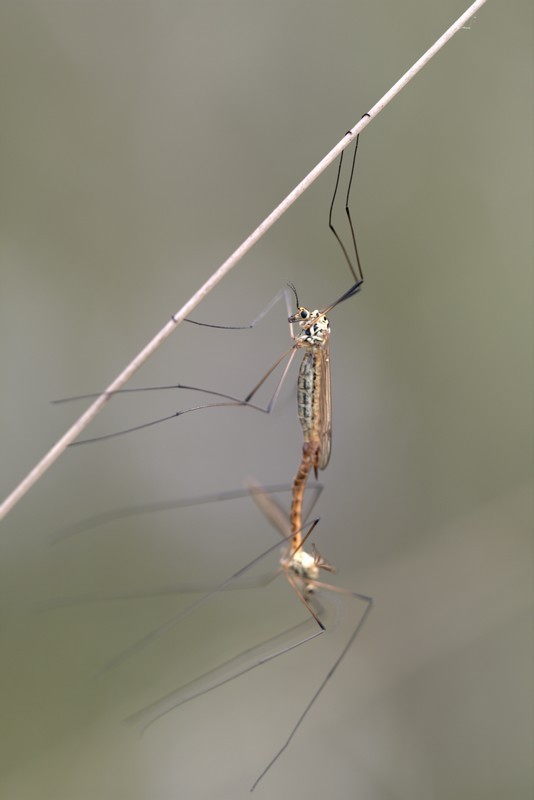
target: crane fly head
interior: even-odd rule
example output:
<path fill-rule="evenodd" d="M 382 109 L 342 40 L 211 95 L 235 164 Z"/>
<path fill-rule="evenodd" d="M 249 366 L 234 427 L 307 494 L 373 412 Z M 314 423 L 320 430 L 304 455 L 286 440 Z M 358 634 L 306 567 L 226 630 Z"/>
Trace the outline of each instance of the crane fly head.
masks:
<path fill-rule="evenodd" d="M 301 332 L 298 338 L 302 344 L 307 344 L 311 345 L 322 344 L 327 340 L 330 333 L 329 321 L 326 316 L 326 311 L 312 310 L 300 305 L 297 292 L 295 286 L 291 283 L 287 283 L 294 295 L 297 308 L 296 312 L 288 317 L 289 324 L 298 323 L 301 329 Z"/>
<path fill-rule="evenodd" d="M 316 310 L 311 311 L 303 307 L 299 307 L 296 313 L 289 317 L 289 323 L 298 322 L 301 329 L 298 339 L 303 343 L 301 344 L 316 345 L 322 344 L 327 340 L 330 333 L 330 328 L 328 319 L 322 311 Z"/>

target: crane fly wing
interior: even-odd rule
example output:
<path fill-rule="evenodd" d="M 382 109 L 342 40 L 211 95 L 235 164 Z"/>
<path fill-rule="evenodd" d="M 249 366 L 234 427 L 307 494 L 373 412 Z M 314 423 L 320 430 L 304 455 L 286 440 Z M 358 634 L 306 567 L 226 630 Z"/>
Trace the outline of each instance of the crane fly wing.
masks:
<path fill-rule="evenodd" d="M 285 539 L 291 536 L 291 525 L 288 513 L 277 501 L 272 494 L 251 477 L 246 482 L 246 486 L 253 501 L 281 536 Z"/>
<path fill-rule="evenodd" d="M 318 465 L 319 469 L 324 470 L 329 463 L 331 450 L 332 428 L 331 384 L 329 341 L 327 340 L 323 347 L 323 355 L 321 365 L 322 370 L 321 391 L 321 418 L 322 422 L 321 427 L 320 438 L 321 442 Z"/>
<path fill-rule="evenodd" d="M 270 502 L 275 502 L 272 495 L 286 493 L 290 496 L 292 489 L 292 484 L 279 484 L 268 486 L 263 486 L 253 479 L 248 479 L 245 488 L 220 492 L 187 498 L 178 498 L 121 507 L 94 515 L 62 527 L 49 536 L 49 543 L 54 545 L 111 523 L 139 515 L 147 515 L 158 512 L 174 511 L 181 508 L 232 500 L 252 496 L 265 495 L 269 496 Z M 311 494 L 310 506 L 307 510 L 306 518 L 308 517 L 322 490 L 322 484 L 311 483 L 306 488 Z M 280 512 L 282 516 L 287 513 L 280 504 Z"/>

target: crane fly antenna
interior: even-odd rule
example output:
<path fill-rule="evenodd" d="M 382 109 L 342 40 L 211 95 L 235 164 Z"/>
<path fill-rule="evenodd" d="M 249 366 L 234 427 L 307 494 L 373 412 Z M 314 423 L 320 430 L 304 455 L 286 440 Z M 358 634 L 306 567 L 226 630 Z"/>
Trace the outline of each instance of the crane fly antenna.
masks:
<path fill-rule="evenodd" d="M 292 282 L 288 282 L 287 285 L 292 291 L 294 295 L 295 298 L 296 308 L 299 308 L 300 306 L 298 295 L 296 288 Z"/>

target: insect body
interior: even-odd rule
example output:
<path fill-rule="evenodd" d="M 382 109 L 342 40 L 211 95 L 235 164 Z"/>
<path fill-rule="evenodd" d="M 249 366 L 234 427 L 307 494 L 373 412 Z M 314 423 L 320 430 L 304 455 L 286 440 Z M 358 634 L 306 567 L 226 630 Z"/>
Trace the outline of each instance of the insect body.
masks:
<path fill-rule="evenodd" d="M 294 537 L 286 511 L 276 500 L 272 493 L 290 488 L 278 486 L 267 489 L 254 482 L 248 482 L 247 490 L 165 503 L 163 509 L 227 500 L 249 494 L 256 504 L 278 532 L 280 539 L 263 553 L 235 572 L 186 608 L 116 656 L 102 669 L 101 674 L 118 666 L 190 617 L 207 603 L 214 602 L 230 589 L 263 588 L 278 576 L 284 577 L 307 610 L 307 619 L 260 643 L 190 681 L 132 714 L 126 721 L 142 732 L 173 710 L 317 638 L 335 626 L 329 624 L 335 620 L 328 612 L 340 610 L 340 604 L 330 602 L 335 597 L 345 598 L 350 617 L 355 616 L 344 644 L 280 747 L 253 784 L 253 789 L 285 751 L 320 695 L 348 652 L 370 611 L 373 601 L 369 596 L 320 581 L 321 572 L 335 573 L 335 569 L 312 545 L 309 549 L 306 544 L 319 520 L 304 524 L 298 545 L 294 545 Z M 147 592 L 140 591 L 125 595 L 82 595 L 63 599 L 49 604 L 49 608 L 58 608 L 90 602 L 134 599 L 194 591 L 198 593 L 200 588 L 177 585 Z M 98 516 L 73 526 L 70 532 L 65 531 L 55 540 L 62 540 L 89 530 L 108 521 L 127 517 L 140 511 L 144 513 L 158 509 L 156 505 L 124 509 Z M 267 574 L 250 578 L 251 573 L 271 560 L 274 555 L 278 556 L 277 566 Z M 353 611 L 352 599 L 363 604 L 363 611 Z"/>
<path fill-rule="evenodd" d="M 323 624 L 313 607 L 316 602 L 314 595 L 319 592 L 341 595 L 362 601 L 366 606 L 344 647 L 309 702 L 283 745 L 277 752 L 258 777 L 250 789 L 253 790 L 287 748 L 302 722 L 338 667 L 354 641 L 372 607 L 373 600 L 368 596 L 326 583 L 321 582 L 319 578 L 321 569 L 330 572 L 337 571 L 312 545 L 312 553 L 305 552 L 302 546 L 315 528 L 315 523 L 309 528 L 305 536 L 301 538 L 302 520 L 297 515 L 293 499 L 291 514 L 291 545 L 286 555 L 281 558 L 281 567 L 288 581 L 321 628 L 325 629 Z M 287 537 L 287 524 L 275 499 L 268 493 L 263 494 L 256 491 L 253 495 L 254 500 L 271 522 L 275 524 L 280 534 Z M 253 483 L 251 487 L 257 489 L 258 485 Z M 293 492 L 294 497 L 296 492 L 294 481 Z M 297 531 L 292 527 L 298 525 Z"/>
<path fill-rule="evenodd" d="M 298 414 L 304 438 L 301 460 L 294 480 L 291 510 L 291 525 L 294 546 L 298 546 L 298 532 L 301 528 L 303 495 L 312 466 L 317 477 L 318 469 L 325 469 L 330 459 L 332 422 L 329 342 L 330 334 L 330 326 L 325 311 L 310 311 L 298 303 L 298 297 L 294 286 L 290 284 L 297 302 L 297 311 L 288 318 L 291 324 L 298 322 L 301 329 L 300 333 L 295 339 L 295 347 L 305 349 L 299 372 L 297 386 L 297 400 Z"/>
<path fill-rule="evenodd" d="M 248 482 L 248 488 L 254 501 L 273 525 L 283 539 L 283 550 L 279 563 L 278 573 L 284 576 L 320 628 L 303 636 L 302 625 L 289 629 L 285 634 L 291 634 L 292 642 L 281 647 L 282 638 L 270 640 L 259 647 L 246 651 L 236 658 L 201 676 L 132 715 L 127 721 L 144 731 L 163 716 L 185 703 L 190 701 L 312 640 L 325 631 L 325 609 L 323 602 L 336 595 L 361 602 L 364 606 L 345 644 L 312 696 L 284 742 L 254 782 L 251 791 L 255 788 L 288 747 L 307 715 L 348 652 L 370 612 L 373 602 L 372 597 L 324 582 L 319 579 L 321 571 L 336 572 L 335 568 L 312 546 L 310 553 L 302 547 L 315 528 L 318 521 L 305 525 L 306 533 L 301 537 L 299 545 L 295 547 L 287 516 L 272 495 L 255 482 Z M 276 545 L 221 584 L 205 598 L 212 597 L 222 590 L 232 588 L 232 584 L 259 561 L 280 545 Z M 139 643 L 142 647 L 199 606 L 195 604 Z M 139 645 L 122 654 L 115 664 L 138 649 Z"/>
<path fill-rule="evenodd" d="M 354 282 L 337 300 L 322 310 L 311 310 L 299 305 L 295 287 L 289 284 L 295 296 L 297 311 L 288 317 L 290 323 L 298 322 L 301 332 L 293 338 L 293 344 L 273 365 L 262 378 L 244 398 L 221 392 L 181 383 L 118 390 L 115 394 L 177 389 L 184 389 L 201 392 L 216 398 L 215 402 L 194 406 L 124 430 L 74 442 L 74 445 L 100 441 L 149 427 L 193 411 L 222 406 L 247 407 L 269 414 L 275 404 L 290 364 L 298 348 L 306 348 L 299 376 L 299 414 L 305 441 L 309 441 L 314 450 L 313 462 L 314 470 L 325 468 L 328 463 L 330 451 L 330 385 L 328 344 L 330 331 L 327 315 L 333 308 L 357 294 L 363 285 L 363 275 L 349 205 L 349 200 L 359 139 L 357 136 L 350 172 L 345 202 L 345 208 L 354 254 L 354 264 L 333 223 L 334 205 L 338 191 L 343 160 L 343 152 L 340 158 L 333 195 L 328 216 L 328 225 L 341 249 Z M 258 405 L 252 401 L 257 392 L 278 366 L 288 355 L 289 359 L 272 396 L 266 407 Z M 187 322 L 206 327 L 231 330 L 252 329 L 269 312 L 281 296 L 280 291 L 253 321 L 245 325 L 220 325 L 201 322 L 187 318 Z M 99 396 L 101 392 L 66 398 L 57 402 L 66 402 Z"/>
<path fill-rule="evenodd" d="M 331 408 L 330 358 L 329 349 L 330 325 L 324 313 L 316 310 L 311 312 L 300 306 L 296 313 L 289 318 L 290 323 L 298 320 L 302 330 L 295 345 L 306 349 L 300 367 L 297 386 L 297 400 L 298 414 L 303 433 L 305 443 L 309 443 L 314 452 L 314 469 L 325 469 L 328 464 L 330 456 L 332 423 Z"/>

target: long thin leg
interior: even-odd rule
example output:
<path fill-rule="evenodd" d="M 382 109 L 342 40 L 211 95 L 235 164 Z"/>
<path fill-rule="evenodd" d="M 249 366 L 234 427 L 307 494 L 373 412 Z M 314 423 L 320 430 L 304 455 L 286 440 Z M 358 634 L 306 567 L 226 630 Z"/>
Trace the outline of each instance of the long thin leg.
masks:
<path fill-rule="evenodd" d="M 192 407 L 152 421 L 111 433 L 72 442 L 68 447 L 90 444 L 114 438 L 123 435 L 148 428 L 195 411 L 211 408 L 222 407 L 233 407 L 242 406 L 255 409 L 267 414 L 266 409 L 252 404 L 240 401 L 234 402 L 208 404 Z"/>
<path fill-rule="evenodd" d="M 243 330 L 252 329 L 262 320 L 287 292 L 285 288 L 278 292 L 252 322 L 244 325 L 234 326 L 214 324 L 197 321 L 189 318 L 184 318 L 185 321 L 198 326 L 228 330 Z"/>
<path fill-rule="evenodd" d="M 186 384 L 177 383 L 175 384 L 157 385 L 151 386 L 127 388 L 118 390 L 108 394 L 109 397 L 126 394 L 148 392 L 175 390 L 188 390 L 206 394 L 237 403 L 242 403 L 241 399 L 231 395 L 217 391 L 203 388 Z M 51 401 L 52 404 L 57 405 L 64 404 L 80 400 L 91 399 L 100 396 L 100 393 L 88 393 L 90 394 L 72 396 Z"/>
<path fill-rule="evenodd" d="M 265 410 L 266 413 L 270 413 L 276 401 L 288 371 L 298 349 L 294 345 L 284 353 L 265 374 L 258 383 L 247 395 L 243 402 L 250 405 L 250 401 L 279 364 L 290 354 L 289 358 L 274 393 Z"/>
<path fill-rule="evenodd" d="M 212 585 L 189 584 L 177 583 L 150 590 L 142 590 L 119 593 L 87 593 L 56 598 L 42 604 L 35 610 L 39 612 L 46 612 L 64 608 L 130 600 L 143 600 L 185 594 L 207 594 L 213 591 L 220 592 L 228 590 L 247 590 L 261 588 L 269 585 L 280 573 L 280 569 L 261 575 L 247 581 L 236 582 L 222 588 L 218 586 L 215 590 Z"/>
<path fill-rule="evenodd" d="M 225 589 L 268 555 L 279 549 L 282 543 L 278 542 L 238 570 L 213 589 L 185 609 L 162 624 L 124 650 L 108 662 L 99 670 L 99 674 L 105 673 L 118 666 L 133 655 L 143 649 L 153 641 L 174 627 L 182 620 L 209 601 L 212 597 Z M 315 520 L 309 525 L 314 527 L 319 520 Z"/>
<path fill-rule="evenodd" d="M 218 392 L 181 385 L 162 387 L 147 387 L 139 389 L 127 389 L 120 392 L 128 392 L 145 391 L 163 388 L 185 388 L 203 392 L 228 399 L 228 402 L 212 403 L 195 406 L 149 422 L 110 433 L 84 439 L 73 442 L 70 447 L 106 440 L 147 428 L 198 410 L 221 407 L 236 407 L 240 406 L 250 408 L 269 415 L 274 407 L 291 364 L 296 352 L 295 344 L 280 357 L 248 395 L 243 399 L 238 398 Z M 277 384 L 274 392 L 266 408 L 250 402 L 252 398 L 276 368 L 290 353 L 288 361 Z"/>
<path fill-rule="evenodd" d="M 286 287 L 278 292 L 254 320 L 250 323 L 240 326 L 229 326 L 200 322 L 189 319 L 183 320 L 199 326 L 221 329 L 232 330 L 244 330 L 254 328 L 259 321 L 265 317 L 282 297 L 285 297 L 289 317 L 290 310 L 288 289 Z M 186 389 L 208 394 L 230 400 L 239 402 L 239 398 L 224 393 L 179 383 L 177 384 L 120 389 L 114 392 L 108 393 L 108 396 L 131 393 L 175 389 Z M 103 392 L 93 392 L 52 400 L 52 404 L 61 404 L 90 399 L 101 396 Z M 293 340 L 295 339 L 292 326 L 290 323 L 290 335 Z"/>
<path fill-rule="evenodd" d="M 87 438 L 75 442 L 70 446 L 92 443 L 120 436 L 158 424 L 183 415 L 183 414 L 208 408 L 226 406 L 247 406 L 267 414 L 271 413 L 275 405 L 290 366 L 295 354 L 295 344 L 277 360 L 244 399 L 226 393 L 180 383 L 174 384 L 122 389 L 107 395 L 126 394 L 141 392 L 164 391 L 176 389 L 195 391 L 219 398 L 228 402 L 223 403 L 203 404 L 159 418 L 143 424 L 100 436 Z M 290 294 L 286 288 L 277 293 L 267 305 L 251 323 L 241 326 L 226 326 L 200 322 L 189 319 L 187 321 L 201 326 L 232 330 L 241 330 L 253 328 L 259 321 L 265 317 L 279 300 L 284 295 L 289 317 L 290 311 Z M 253 397 L 276 368 L 289 354 L 291 354 L 287 364 L 266 407 L 251 403 Z M 51 402 L 55 404 L 59 404 L 90 399 L 101 396 L 101 392 L 66 397 Z M 289 324 L 291 340 L 296 341 L 292 323 Z"/>
<path fill-rule="evenodd" d="M 354 278 L 355 282 L 358 280 L 355 270 L 347 250 L 332 221 L 334 207 L 339 185 L 344 157 L 344 151 L 342 151 L 339 158 L 338 167 L 334 190 L 329 210 L 328 224 L 330 229 L 339 245 L 349 268 Z M 358 141 L 359 137 L 357 137 L 355 149 L 355 153 Z M 346 203 L 348 203 L 348 194 Z"/>
<path fill-rule="evenodd" d="M 311 620 L 306 620 L 271 639 L 242 653 L 181 687 L 128 717 L 125 721 L 130 724 L 140 727 L 142 734 L 157 720 L 178 707 L 188 702 L 208 693 L 273 660 L 320 636 L 325 631 L 320 629 L 280 649 L 279 641 L 283 638 L 293 637 L 311 624 Z M 238 671 L 232 673 L 226 677 L 220 678 L 220 675 L 229 672 L 237 664 L 241 665 Z M 274 652 L 270 652 L 266 655 L 260 655 L 275 646 L 279 648 Z"/>
<path fill-rule="evenodd" d="M 349 253 L 335 227 L 333 223 L 333 212 L 340 181 L 344 152 L 344 150 L 340 156 L 333 195 L 329 210 L 328 225 L 340 247 L 354 279 L 354 284 L 345 292 L 332 304 L 328 307 L 328 311 L 340 303 L 355 295 L 361 288 L 364 281 L 364 277 L 357 245 L 355 232 L 349 205 L 350 197 L 355 169 L 356 158 L 359 142 L 359 134 L 355 141 L 352 161 L 345 200 L 345 210 L 351 235 L 352 244 L 355 260 L 355 264 L 352 263 Z M 367 113 L 362 116 L 369 116 Z"/>
<path fill-rule="evenodd" d="M 371 597 L 320 582 L 313 582 L 320 588 L 353 597 L 361 600 L 366 603 L 366 607 L 356 626 L 346 644 L 303 711 L 282 747 L 278 751 L 258 777 L 254 782 L 250 791 L 253 791 L 261 780 L 287 748 L 302 723 L 328 682 L 335 672 L 356 638 L 364 623 L 373 605 L 373 600 Z"/>
<path fill-rule="evenodd" d="M 352 161 L 350 174 L 345 201 L 345 212 L 348 220 L 356 262 L 357 270 L 354 276 L 356 281 L 360 280 L 363 282 L 364 278 L 358 251 L 355 233 L 349 205 L 351 191 L 355 168 L 356 159 L 359 142 L 359 135 L 358 135 L 355 142 Z"/>
<path fill-rule="evenodd" d="M 300 601 L 301 601 L 318 625 L 321 630 L 325 630 L 325 625 L 321 621 L 318 616 L 314 611 L 310 604 L 298 587 L 295 581 L 289 572 L 287 572 L 286 577 L 291 587 L 292 587 Z"/>

